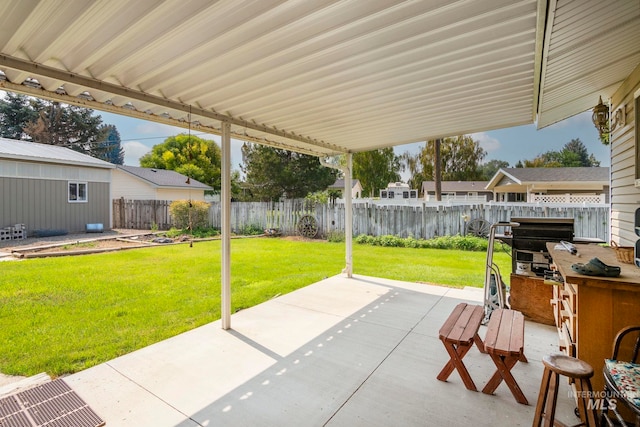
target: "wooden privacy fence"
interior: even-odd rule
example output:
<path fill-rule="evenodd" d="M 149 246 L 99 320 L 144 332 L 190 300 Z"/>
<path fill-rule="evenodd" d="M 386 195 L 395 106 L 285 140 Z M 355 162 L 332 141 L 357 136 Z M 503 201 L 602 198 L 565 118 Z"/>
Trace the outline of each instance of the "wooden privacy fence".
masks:
<path fill-rule="evenodd" d="M 609 242 L 609 206 L 567 205 L 553 205 L 545 206 L 523 203 L 495 203 L 460 205 L 435 204 L 427 203 L 408 205 L 379 205 L 375 203 L 358 203 L 353 205 L 353 234 L 411 236 L 425 239 L 446 235 L 465 234 L 467 222 L 476 219 L 482 219 L 490 223 L 501 221 L 508 221 L 513 217 L 563 217 L 574 218 L 575 237 L 597 238 Z M 317 222 L 320 236 L 325 236 L 331 231 L 344 232 L 344 204 L 326 205 L 318 205 L 312 208 L 305 207 L 302 200 L 287 200 L 282 202 L 234 202 L 231 206 L 231 230 L 240 230 L 248 226 L 263 228 L 277 228 L 285 235 L 296 235 L 296 224 L 300 217 L 306 214 L 313 215 Z M 210 222 L 213 227 L 220 227 L 220 212 L 219 203 L 213 203 L 210 210 Z"/>
<path fill-rule="evenodd" d="M 171 220 L 169 212 L 169 206 L 172 201 L 162 200 L 126 200 L 122 198 L 113 200 L 113 228 L 120 229 L 136 229 L 143 230 L 152 229 L 155 225 L 160 230 L 168 230 L 171 226 Z"/>
<path fill-rule="evenodd" d="M 249 227 L 264 229 L 277 229 L 284 235 L 297 235 L 296 227 L 299 220 L 303 215 L 311 215 L 316 219 L 319 230 L 319 234 L 324 236 L 328 230 L 326 222 L 327 215 L 327 205 L 313 205 L 300 199 L 275 202 L 231 202 L 231 229 L 235 232 L 239 232 Z M 213 202 L 209 211 L 209 219 L 211 226 L 217 228 L 221 228 L 221 211 L 219 202 Z"/>
<path fill-rule="evenodd" d="M 609 207 L 605 205 L 541 205 L 524 203 L 440 204 L 427 203 L 407 205 L 396 205 L 371 203 L 354 203 L 353 208 L 353 234 L 382 235 L 411 236 L 425 239 L 447 235 L 465 234 L 467 222 L 479 218 L 490 223 L 509 220 L 515 217 L 561 217 L 574 218 L 575 237 L 597 238 L 609 242 Z M 326 236 L 331 232 L 344 232 L 344 204 L 324 205 L 311 205 L 303 200 L 287 200 L 276 202 L 232 202 L 231 207 L 231 230 L 240 233 L 248 228 L 277 229 L 284 235 L 296 235 L 298 222 L 303 215 L 312 215 L 316 220 L 319 236 Z M 153 223 L 161 230 L 171 228 L 169 210 L 170 201 L 115 199 L 113 203 L 114 228 L 151 229 Z M 209 222 L 212 227 L 221 228 L 220 202 L 213 202 L 209 211 Z"/>

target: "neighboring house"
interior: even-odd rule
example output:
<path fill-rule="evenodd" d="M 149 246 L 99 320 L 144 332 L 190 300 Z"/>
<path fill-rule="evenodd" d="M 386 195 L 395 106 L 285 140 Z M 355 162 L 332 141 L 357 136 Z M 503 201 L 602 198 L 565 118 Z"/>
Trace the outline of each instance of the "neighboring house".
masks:
<path fill-rule="evenodd" d="M 361 194 L 363 189 L 358 179 L 352 179 L 352 190 L 351 192 L 352 198 L 361 198 Z M 344 179 L 337 179 L 334 184 L 328 187 L 328 190 L 332 190 L 339 191 L 343 192 L 345 186 Z"/>
<path fill-rule="evenodd" d="M 441 181 L 441 191 L 442 201 L 457 201 L 480 202 L 487 202 L 493 200 L 493 192 L 485 188 L 489 181 Z M 435 181 L 424 181 L 422 184 L 421 192 L 425 201 L 435 201 Z"/>
<path fill-rule="evenodd" d="M 125 166 L 119 166 L 113 171 L 112 182 L 112 199 L 141 200 L 194 200 L 205 201 L 205 191 L 210 191 L 214 189 L 207 185 L 171 170 Z"/>
<path fill-rule="evenodd" d="M 115 165 L 63 147 L 0 138 L 0 228 L 24 224 L 28 235 L 42 235 L 62 231 L 71 232 L 86 231 L 86 224 L 103 224 L 103 228 L 111 228 L 111 173 Z"/>
<path fill-rule="evenodd" d="M 418 190 L 410 189 L 409 185 L 401 182 L 392 182 L 394 183 L 389 183 L 386 189 L 380 190 L 380 199 L 414 199 L 414 200 L 418 198 Z"/>
<path fill-rule="evenodd" d="M 562 167 L 560 168 L 500 168 L 485 187 L 494 193 L 494 200 L 500 202 L 563 203 L 609 203 L 609 167 Z"/>

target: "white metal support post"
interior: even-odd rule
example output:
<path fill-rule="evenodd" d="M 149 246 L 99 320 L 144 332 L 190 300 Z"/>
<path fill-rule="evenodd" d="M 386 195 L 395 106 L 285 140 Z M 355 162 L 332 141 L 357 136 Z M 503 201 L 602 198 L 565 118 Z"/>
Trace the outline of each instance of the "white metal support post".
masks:
<path fill-rule="evenodd" d="M 353 216 L 352 203 L 352 153 L 346 153 L 346 169 L 344 179 L 345 186 L 344 190 L 345 206 L 345 258 L 346 264 L 343 271 L 350 279 L 352 276 L 352 227 Z"/>
<path fill-rule="evenodd" d="M 231 280 L 230 265 L 231 258 L 230 241 L 230 237 L 231 229 L 230 225 L 231 205 L 231 185 L 230 132 L 231 127 L 229 122 L 222 122 L 221 149 L 221 239 L 221 323 L 222 329 L 227 330 L 231 328 L 231 288 L 230 284 Z"/>

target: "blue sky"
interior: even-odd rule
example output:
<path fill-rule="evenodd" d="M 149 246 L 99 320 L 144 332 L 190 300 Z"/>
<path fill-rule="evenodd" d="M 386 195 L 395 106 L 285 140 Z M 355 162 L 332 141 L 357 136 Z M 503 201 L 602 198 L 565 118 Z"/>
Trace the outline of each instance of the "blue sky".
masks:
<path fill-rule="evenodd" d="M 609 147 L 600 143 L 596 130 L 591 121 L 591 112 L 589 111 L 537 131 L 534 124 L 478 133 L 472 135 L 487 152 L 486 161 L 495 159 L 508 161 L 512 167 L 519 160 L 532 159 L 538 155 L 550 150 L 559 150 L 572 139 L 579 138 L 603 166 L 610 166 Z M 119 131 L 125 153 L 125 165 L 139 166 L 138 158 L 150 151 L 153 146 L 161 143 L 168 137 L 188 130 L 157 123 L 96 111 L 96 113 L 101 115 L 104 123 L 115 125 Z M 234 169 L 238 169 L 242 159 L 240 150 L 243 141 L 231 140 L 231 161 Z M 415 154 L 425 143 L 416 143 L 396 147 L 395 151 L 399 154 L 408 151 Z M 192 131 L 192 133 L 206 139 L 213 139 L 220 144 L 220 136 L 197 133 Z"/>

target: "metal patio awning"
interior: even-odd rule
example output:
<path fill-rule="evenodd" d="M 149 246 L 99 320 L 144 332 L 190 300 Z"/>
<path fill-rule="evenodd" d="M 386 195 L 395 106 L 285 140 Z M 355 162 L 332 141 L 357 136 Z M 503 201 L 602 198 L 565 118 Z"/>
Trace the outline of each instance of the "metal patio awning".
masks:
<path fill-rule="evenodd" d="M 224 121 L 231 124 L 232 137 L 319 155 L 361 151 L 448 136 L 538 122 L 542 127 L 591 108 L 600 96 L 609 97 L 640 60 L 640 2 L 634 0 L 600 1 L 553 1 L 519 0 L 438 1 L 360 0 L 330 1 L 153 0 L 25 0 L 0 2 L 0 88 L 185 127 L 216 134 Z"/>
<path fill-rule="evenodd" d="M 320 156 L 345 153 L 350 171 L 351 153 L 444 137 L 534 123 L 543 127 L 594 107 L 599 96 L 608 99 L 640 62 L 640 0 L 412 0 L 217 0 L 12 0 L 0 1 L 0 88 L 221 135 L 222 157 L 222 327 L 230 328 L 230 138 L 245 140 Z M 351 275 L 350 216 L 345 221 L 347 275 Z M 350 172 L 345 174 L 345 188 L 350 188 Z M 346 211 L 349 216 L 351 199 L 347 197 Z"/>

